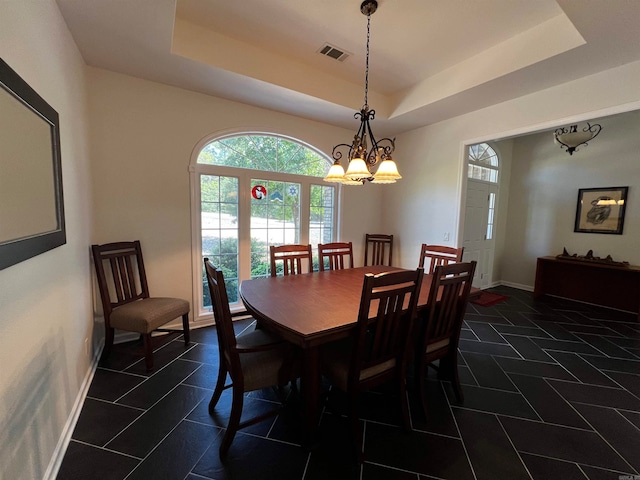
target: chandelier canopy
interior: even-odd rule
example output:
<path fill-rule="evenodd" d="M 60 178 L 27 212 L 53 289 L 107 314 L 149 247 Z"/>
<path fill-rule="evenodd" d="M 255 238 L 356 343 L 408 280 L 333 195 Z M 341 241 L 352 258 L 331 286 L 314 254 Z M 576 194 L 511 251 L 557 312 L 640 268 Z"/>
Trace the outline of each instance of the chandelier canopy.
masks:
<path fill-rule="evenodd" d="M 371 15 L 377 10 L 378 4 L 376 0 L 365 0 L 360 7 L 361 12 L 367 16 L 366 58 L 364 103 L 360 111 L 354 114 L 354 118 L 359 119 L 361 123 L 359 128 L 350 144 L 342 143 L 333 147 L 332 156 L 335 161 L 324 180 L 328 182 L 340 183 L 348 185 L 362 185 L 367 181 L 374 183 L 393 183 L 402 178 L 392 157 L 395 147 L 395 139 L 385 138 L 377 141 L 374 136 L 369 122 L 375 118 L 375 110 L 369 108 L 368 99 L 369 51 L 370 37 L 370 25 Z M 340 162 L 343 156 L 343 151 L 347 151 L 348 167 L 346 173 Z"/>

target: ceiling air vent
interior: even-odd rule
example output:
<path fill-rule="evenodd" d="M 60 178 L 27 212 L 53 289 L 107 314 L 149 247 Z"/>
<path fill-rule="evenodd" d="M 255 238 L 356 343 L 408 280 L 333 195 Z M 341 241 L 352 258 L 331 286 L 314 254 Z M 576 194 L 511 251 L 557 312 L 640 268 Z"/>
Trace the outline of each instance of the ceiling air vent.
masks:
<path fill-rule="evenodd" d="M 327 43 L 321 47 L 318 51 L 321 54 L 337 60 L 339 61 L 343 61 L 350 56 L 350 53 L 344 51 L 330 44 Z"/>

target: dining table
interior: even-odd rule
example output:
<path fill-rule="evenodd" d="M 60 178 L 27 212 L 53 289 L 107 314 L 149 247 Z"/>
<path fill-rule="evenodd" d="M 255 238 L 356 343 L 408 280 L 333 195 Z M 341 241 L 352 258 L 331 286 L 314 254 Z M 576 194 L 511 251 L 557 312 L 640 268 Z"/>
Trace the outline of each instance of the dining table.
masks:
<path fill-rule="evenodd" d="M 305 427 L 308 440 L 312 442 L 317 428 L 320 412 L 320 349 L 324 345 L 347 337 L 357 324 L 360 302 L 365 274 L 377 274 L 404 269 L 388 266 L 369 266 L 294 275 L 260 278 L 243 281 L 240 286 L 240 296 L 247 310 L 257 321 L 258 325 L 300 348 L 302 355 L 302 369 L 300 381 Z M 424 274 L 418 302 L 418 310 L 425 309 L 428 302 L 432 276 Z"/>

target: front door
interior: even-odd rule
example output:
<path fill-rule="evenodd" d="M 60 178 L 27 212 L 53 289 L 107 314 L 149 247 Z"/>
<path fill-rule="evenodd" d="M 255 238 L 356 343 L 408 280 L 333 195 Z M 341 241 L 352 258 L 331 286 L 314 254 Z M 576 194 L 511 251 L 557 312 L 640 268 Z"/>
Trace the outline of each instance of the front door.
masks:
<path fill-rule="evenodd" d="M 497 203 L 497 185 L 487 182 L 468 179 L 465 215 L 464 237 L 463 242 L 464 250 L 463 261 L 470 261 L 475 260 L 477 264 L 473 286 L 479 288 L 487 288 L 491 286 L 492 282 L 494 251 L 494 243 L 495 233 L 494 229 L 495 211 Z"/>

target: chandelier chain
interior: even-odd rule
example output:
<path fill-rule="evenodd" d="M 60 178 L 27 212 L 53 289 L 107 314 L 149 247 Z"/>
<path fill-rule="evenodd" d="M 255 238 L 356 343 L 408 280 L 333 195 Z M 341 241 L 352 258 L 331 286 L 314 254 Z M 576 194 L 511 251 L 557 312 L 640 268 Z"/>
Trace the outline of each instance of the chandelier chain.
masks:
<path fill-rule="evenodd" d="M 369 55 L 370 33 L 370 23 L 371 15 L 369 12 L 367 15 L 367 29 L 366 52 L 366 57 L 365 80 L 365 87 L 364 104 L 363 108 L 368 108 L 368 86 L 369 64 Z"/>

